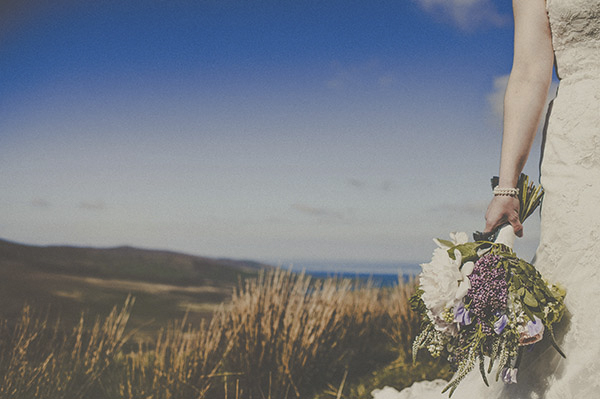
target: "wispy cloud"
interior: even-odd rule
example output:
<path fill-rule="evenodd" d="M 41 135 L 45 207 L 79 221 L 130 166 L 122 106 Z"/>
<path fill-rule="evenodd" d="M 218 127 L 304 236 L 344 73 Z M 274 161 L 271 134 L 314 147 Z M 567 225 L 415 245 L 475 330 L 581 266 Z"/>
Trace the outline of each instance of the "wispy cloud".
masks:
<path fill-rule="evenodd" d="M 510 21 L 510 16 L 501 14 L 498 11 L 491 0 L 413 0 L 417 3 L 427 12 L 444 19 L 450 19 L 450 21 L 463 30 L 473 30 L 483 25 L 502 26 L 506 24 Z"/>
<path fill-rule="evenodd" d="M 389 180 L 385 180 L 379 185 L 380 189 L 386 192 L 392 191 L 396 186 L 396 185 L 393 181 Z"/>
<path fill-rule="evenodd" d="M 42 198 L 36 198 L 31 201 L 31 206 L 38 208 L 47 208 L 51 206 L 51 203 L 48 201 Z"/>
<path fill-rule="evenodd" d="M 95 211 L 102 210 L 106 209 L 106 204 L 102 201 L 81 201 L 78 206 L 80 209 L 87 210 L 91 210 Z"/>
<path fill-rule="evenodd" d="M 367 182 L 367 181 L 354 178 L 347 179 L 347 184 L 351 186 L 361 190 L 365 189 L 369 189 L 380 190 L 386 192 L 392 191 L 396 186 L 396 185 L 393 181 L 388 179 L 383 181 L 379 183 L 375 182 Z"/>
<path fill-rule="evenodd" d="M 291 207 L 293 209 L 304 214 L 316 217 L 323 217 L 341 219 L 343 218 L 343 214 L 340 212 L 325 208 L 318 207 L 314 207 L 309 205 L 304 204 L 300 204 L 292 204 Z"/>
<path fill-rule="evenodd" d="M 509 76 L 508 74 L 495 77 L 493 83 L 493 88 L 491 92 L 487 95 L 487 101 L 491 112 L 494 118 L 501 122 L 503 115 L 503 104 L 505 91 L 508 83 Z"/>
<path fill-rule="evenodd" d="M 365 181 L 354 178 L 351 178 L 347 180 L 347 183 L 351 186 L 358 188 L 362 188 L 366 186 L 366 182 Z"/>

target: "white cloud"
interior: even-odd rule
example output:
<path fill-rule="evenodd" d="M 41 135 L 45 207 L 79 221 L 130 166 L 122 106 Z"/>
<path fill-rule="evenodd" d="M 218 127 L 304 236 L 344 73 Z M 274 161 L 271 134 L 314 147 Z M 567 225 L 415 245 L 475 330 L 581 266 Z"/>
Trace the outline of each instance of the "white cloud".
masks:
<path fill-rule="evenodd" d="M 31 201 L 31 205 L 34 207 L 41 208 L 47 208 L 51 206 L 51 203 L 48 201 L 42 198 L 36 198 Z"/>
<path fill-rule="evenodd" d="M 427 12 L 445 18 L 450 18 L 452 22 L 462 29 L 467 30 L 471 30 L 484 24 L 495 26 L 502 26 L 506 24 L 510 21 L 510 16 L 500 14 L 493 4 L 491 0 L 414 0 Z"/>
<path fill-rule="evenodd" d="M 488 94 L 487 99 L 492 115 L 496 118 L 501 122 L 503 117 L 503 104 L 505 91 L 508 83 L 509 75 L 504 75 L 498 76 L 494 78 L 493 87 L 492 91 Z"/>

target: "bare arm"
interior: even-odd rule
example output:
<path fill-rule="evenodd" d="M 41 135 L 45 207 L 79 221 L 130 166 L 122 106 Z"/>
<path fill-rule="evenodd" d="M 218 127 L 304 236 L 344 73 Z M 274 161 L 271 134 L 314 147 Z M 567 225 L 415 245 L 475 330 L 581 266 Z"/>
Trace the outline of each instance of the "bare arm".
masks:
<path fill-rule="evenodd" d="M 499 181 L 499 187 L 516 187 L 517 181 L 527 159 L 544 106 L 552 76 L 553 59 L 554 60 L 549 24 L 545 6 L 545 0 L 513 0 L 513 7 L 515 26 L 514 60 L 504 100 L 504 124 Z M 517 235 L 522 236 L 522 227 L 518 218 L 519 201 L 512 197 L 494 197 L 486 213 L 486 231 L 490 231 L 499 225 L 507 221 L 511 223 Z"/>

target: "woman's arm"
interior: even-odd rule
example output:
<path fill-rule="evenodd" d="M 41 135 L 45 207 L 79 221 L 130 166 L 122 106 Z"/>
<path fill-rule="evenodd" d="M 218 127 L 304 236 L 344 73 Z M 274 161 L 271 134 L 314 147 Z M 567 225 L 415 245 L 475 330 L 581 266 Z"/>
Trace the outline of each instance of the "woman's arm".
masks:
<path fill-rule="evenodd" d="M 545 6 L 545 0 L 513 0 L 513 8 L 515 25 L 514 44 L 514 59 L 504 99 L 504 127 L 499 178 L 499 188 L 515 187 L 530 151 L 545 103 L 552 76 L 552 70 L 554 58 L 549 23 Z M 508 221 L 513 227 L 518 236 L 522 236 L 522 226 L 518 219 L 519 202 L 517 198 L 505 196 L 496 196 L 490 204 L 486 213 L 486 231 L 491 231 L 496 227 Z"/>

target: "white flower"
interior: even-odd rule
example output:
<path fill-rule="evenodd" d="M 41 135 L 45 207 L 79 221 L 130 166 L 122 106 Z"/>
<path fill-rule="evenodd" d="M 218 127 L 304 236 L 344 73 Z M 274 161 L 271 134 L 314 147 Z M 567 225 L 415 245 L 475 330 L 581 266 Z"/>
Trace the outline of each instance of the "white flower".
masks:
<path fill-rule="evenodd" d="M 435 314 L 428 309 L 427 315 L 432 322 L 435 329 L 440 332 L 444 334 L 456 335 L 458 332 L 458 324 L 456 323 L 447 321 L 443 316 L 443 314 Z"/>
<path fill-rule="evenodd" d="M 458 286 L 458 282 L 462 279 L 462 275 L 459 269 L 461 258 L 460 252 L 456 249 L 455 254 L 456 259 L 451 259 L 446 250 L 437 247 L 434 252 L 431 262 L 426 264 L 421 264 L 422 272 L 420 276 L 420 283 L 421 287 L 424 292 L 422 296 L 423 300 L 428 308 L 435 314 L 442 314 L 445 308 L 451 306 L 455 301 L 456 293 Z"/>
<path fill-rule="evenodd" d="M 462 255 L 458 249 L 454 249 L 454 260 L 448 253 L 449 246 L 444 244 L 438 240 L 434 240 L 438 246 L 434 251 L 431 263 L 421 264 L 422 270 L 420 277 L 420 287 L 423 291 L 422 298 L 428 310 L 427 314 L 438 331 L 454 333 L 458 331 L 457 325 L 444 317 L 446 313 L 460 303 L 470 287 L 468 276 L 473 272 L 474 262 L 467 262 L 462 266 Z M 452 246 L 468 243 L 467 233 L 459 232 L 450 234 Z"/>
<path fill-rule="evenodd" d="M 464 244 L 468 242 L 468 236 L 466 232 L 453 232 L 449 234 L 451 239 L 450 241 L 453 243 L 453 246 L 458 245 Z M 443 249 L 449 249 L 450 247 L 446 245 L 445 245 L 437 239 L 434 239 L 434 241 L 438 246 L 439 247 Z"/>
<path fill-rule="evenodd" d="M 435 328 L 442 332 L 450 331 L 452 333 L 456 330 L 456 326 L 452 323 L 445 320 L 444 314 L 446 310 L 451 308 L 457 303 L 456 296 L 459 284 L 463 277 L 459 269 L 461 262 L 461 254 L 457 249 L 455 252 L 455 259 L 451 259 L 446 249 L 436 248 L 430 263 L 420 265 L 423 271 L 420 275 L 420 287 L 424 291 L 422 298 L 428 309 L 428 315 L 434 324 Z"/>
<path fill-rule="evenodd" d="M 468 242 L 469 238 L 468 239 L 468 234 L 465 232 L 454 232 L 450 233 L 451 240 L 457 245 L 464 244 Z"/>
<path fill-rule="evenodd" d="M 474 262 L 470 261 L 464 264 L 460 270 L 462 279 L 459 282 L 459 283 L 455 298 L 457 301 L 461 301 L 466 295 L 468 291 L 471 287 L 470 281 L 467 277 L 474 271 Z"/>

